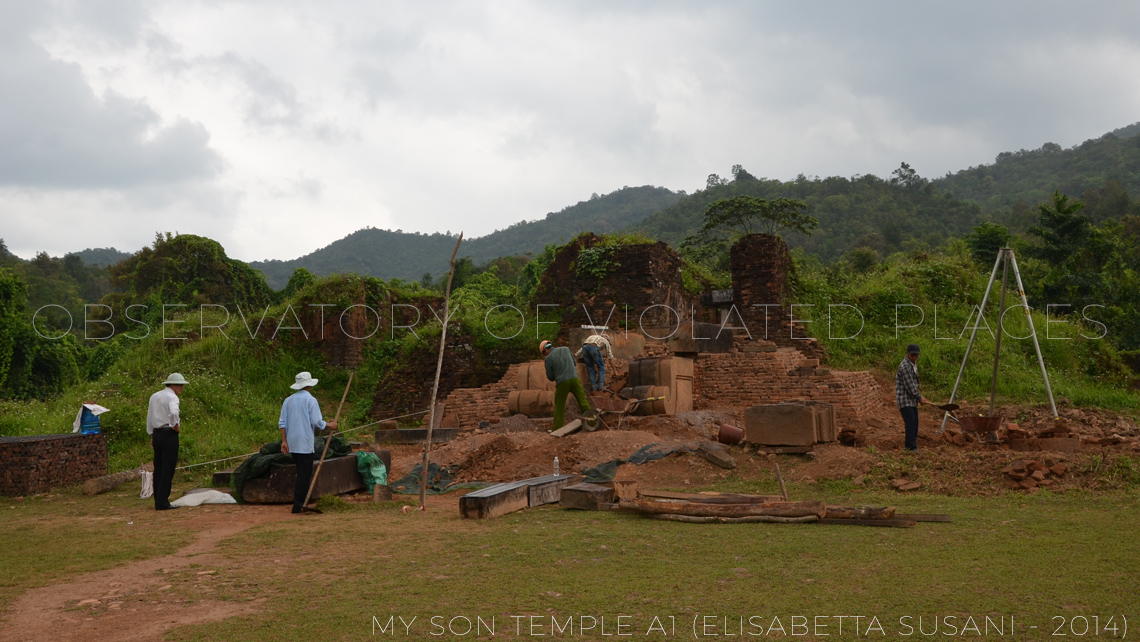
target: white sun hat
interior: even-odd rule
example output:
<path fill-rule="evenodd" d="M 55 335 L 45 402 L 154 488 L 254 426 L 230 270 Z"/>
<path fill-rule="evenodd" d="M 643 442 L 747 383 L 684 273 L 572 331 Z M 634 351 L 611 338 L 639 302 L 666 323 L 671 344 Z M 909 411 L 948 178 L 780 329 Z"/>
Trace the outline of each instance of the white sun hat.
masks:
<path fill-rule="evenodd" d="M 163 385 L 186 385 L 188 382 L 181 374 L 176 372 L 171 374 L 163 383 Z"/>
<path fill-rule="evenodd" d="M 306 387 L 315 386 L 319 380 L 312 378 L 312 375 L 308 371 L 304 371 L 296 375 L 294 384 L 289 387 L 295 390 L 300 390 Z"/>

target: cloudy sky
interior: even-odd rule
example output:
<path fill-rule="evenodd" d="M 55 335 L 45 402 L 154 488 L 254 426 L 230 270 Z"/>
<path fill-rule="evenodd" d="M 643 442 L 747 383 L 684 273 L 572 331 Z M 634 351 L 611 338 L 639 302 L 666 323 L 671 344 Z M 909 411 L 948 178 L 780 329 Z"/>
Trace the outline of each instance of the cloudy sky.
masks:
<path fill-rule="evenodd" d="M 904 160 L 928 177 L 991 161 L 997 153 L 1054 142 L 1068 147 L 1140 119 L 1140 2 L 910 2 L 360 2 L 78 0 L 74 2 L 0 0 L 0 237 L 20 256 L 111 246 L 134 252 L 163 230 L 207 235 L 241 260 L 294 259 L 362 227 L 483 234 L 628 185 L 651 184 L 692 191 L 738 162 L 757 176 L 888 174 Z"/>

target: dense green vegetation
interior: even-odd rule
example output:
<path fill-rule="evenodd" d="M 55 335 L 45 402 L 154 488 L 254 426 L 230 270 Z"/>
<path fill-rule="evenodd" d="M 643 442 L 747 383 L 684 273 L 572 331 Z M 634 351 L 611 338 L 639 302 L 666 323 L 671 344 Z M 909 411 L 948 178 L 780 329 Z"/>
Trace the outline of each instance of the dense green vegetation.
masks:
<path fill-rule="evenodd" d="M 548 244 L 565 242 L 585 231 L 608 233 L 626 228 L 676 201 L 682 195 L 661 187 L 643 186 L 624 188 L 603 196 L 593 195 L 590 199 L 548 214 L 541 220 L 524 221 L 482 237 L 464 240 L 459 256 L 468 258 L 472 263 L 483 264 L 499 258 L 538 253 Z M 308 255 L 292 260 L 255 262 L 251 265 L 265 274 L 269 283 L 276 288 L 282 288 L 295 268 L 303 266 L 317 275 L 352 272 L 385 278 L 420 279 L 427 273 L 437 278 L 447 271 L 448 260 L 455 245 L 455 237 L 450 234 L 425 234 L 367 228 L 356 232 Z"/>
<path fill-rule="evenodd" d="M 918 176 L 904 164 L 889 181 L 874 176 L 811 178 L 802 175 L 789 182 L 754 177 L 739 165 L 734 167 L 731 181 L 712 174 L 707 181 L 706 188 L 682 199 L 672 206 L 646 218 L 635 229 L 650 236 L 676 245 L 699 231 L 704 223 L 706 209 L 716 201 L 747 196 L 763 199 L 794 199 L 805 203 L 804 214 L 818 221 L 818 227 L 810 236 L 796 231 L 783 235 L 790 247 L 799 248 L 825 262 L 833 262 L 855 248 L 867 248 L 882 257 L 894 252 L 926 249 L 940 246 L 949 239 L 967 234 L 983 218 L 981 209 L 975 205 L 942 194 L 928 181 Z"/>
<path fill-rule="evenodd" d="M 1084 195 L 1089 190 L 1100 190 L 1110 183 L 1118 184 L 1115 193 L 1140 193 L 1140 135 L 1140 122 L 1067 149 L 1053 143 L 1046 143 L 1039 149 L 1000 153 L 993 164 L 969 168 L 933 181 L 937 189 L 961 199 L 977 202 L 986 211 L 1008 211 L 1018 203 L 1031 205 L 1048 199 L 1055 190 L 1073 197 Z"/>

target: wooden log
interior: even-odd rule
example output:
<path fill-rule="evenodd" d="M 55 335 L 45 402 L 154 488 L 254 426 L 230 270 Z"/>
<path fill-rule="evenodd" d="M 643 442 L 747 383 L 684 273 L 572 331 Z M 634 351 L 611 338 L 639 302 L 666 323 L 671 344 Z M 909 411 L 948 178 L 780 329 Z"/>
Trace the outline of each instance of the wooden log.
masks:
<path fill-rule="evenodd" d="M 812 514 L 821 519 L 826 515 L 826 505 L 821 501 L 787 502 L 776 502 L 760 504 L 710 504 L 691 502 L 680 503 L 640 500 L 620 501 L 621 510 L 654 514 L 674 514 L 696 516 L 727 517 L 741 517 L 763 515 L 787 517 L 798 517 Z"/>
<path fill-rule="evenodd" d="M 952 521 L 951 515 L 945 514 L 895 514 L 893 518 L 898 519 L 911 520 L 917 522 L 940 522 L 947 523 Z"/>
<path fill-rule="evenodd" d="M 99 494 L 113 490 L 122 484 L 133 480 L 140 479 L 142 471 L 153 472 L 153 464 L 149 463 L 134 469 L 90 479 L 83 483 L 83 492 L 88 495 L 94 495 Z"/>
<path fill-rule="evenodd" d="M 591 483 L 579 483 L 562 488 L 559 503 L 563 508 L 586 510 L 600 510 L 601 506 L 613 504 L 615 492 L 613 488 Z"/>
<path fill-rule="evenodd" d="M 837 519 L 826 518 L 819 520 L 819 524 L 834 525 L 853 525 L 868 526 L 891 527 L 902 527 L 907 528 L 916 526 L 916 522 L 912 520 L 892 518 L 893 519 Z"/>
<path fill-rule="evenodd" d="M 814 515 L 795 517 L 785 517 L 768 515 L 750 516 L 733 518 L 729 517 L 696 516 L 665 514 L 648 514 L 644 516 L 654 519 L 694 523 L 811 523 L 818 522 L 819 518 Z"/>
<path fill-rule="evenodd" d="M 783 501 L 783 497 L 776 495 L 759 495 L 724 493 L 703 493 L 699 494 L 654 490 L 641 490 L 636 494 L 641 497 L 658 500 L 673 501 L 679 501 L 714 504 L 736 504 L 757 503 L 762 504 Z"/>
<path fill-rule="evenodd" d="M 732 469 L 736 468 L 737 464 L 735 460 L 721 444 L 713 442 L 705 442 L 698 446 L 697 453 L 702 457 L 713 464 L 725 469 Z"/>
<path fill-rule="evenodd" d="M 895 517 L 895 507 L 887 507 L 855 506 L 857 507 L 828 505 L 825 518 L 830 519 L 890 519 Z"/>

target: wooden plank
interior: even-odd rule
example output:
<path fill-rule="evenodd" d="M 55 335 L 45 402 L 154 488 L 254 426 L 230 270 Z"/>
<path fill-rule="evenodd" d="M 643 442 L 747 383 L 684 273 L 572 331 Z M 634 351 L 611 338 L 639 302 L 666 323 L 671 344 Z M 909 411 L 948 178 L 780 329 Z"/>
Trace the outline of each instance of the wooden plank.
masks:
<path fill-rule="evenodd" d="M 713 442 L 705 442 L 698 445 L 697 453 L 702 457 L 713 464 L 725 469 L 734 469 L 737 465 L 735 460 L 721 444 Z"/>
<path fill-rule="evenodd" d="M 563 488 L 576 483 L 583 479 L 578 475 L 558 475 L 545 478 L 536 478 L 544 481 L 527 484 L 528 492 L 528 506 L 532 507 L 559 502 Z"/>
<path fill-rule="evenodd" d="M 584 483 L 578 483 L 562 488 L 559 505 L 565 508 L 585 510 L 600 510 L 602 505 L 608 506 L 613 504 L 615 492 L 612 488 L 596 484 Z"/>
<path fill-rule="evenodd" d="M 692 502 L 661 502 L 641 499 L 620 502 L 621 509 L 646 514 L 671 514 L 704 517 L 742 517 L 766 515 L 770 516 L 795 517 L 812 515 L 823 518 L 826 513 L 826 506 L 823 501 L 754 503 L 746 504 L 712 504 Z"/>
<path fill-rule="evenodd" d="M 580 429 L 582 425 L 582 420 L 579 418 L 565 424 L 560 428 L 552 432 L 551 434 L 556 437 L 563 437 L 572 433 Z"/>
<path fill-rule="evenodd" d="M 854 507 L 846 506 L 839 506 L 827 505 L 826 519 L 890 519 L 896 517 L 894 507 L 883 507 L 861 506 Z"/>
<path fill-rule="evenodd" d="M 834 525 L 849 525 L 868 526 L 891 527 L 900 527 L 907 528 L 916 526 L 916 521 L 912 520 L 895 518 L 891 519 L 839 519 L 826 518 L 819 520 L 819 524 Z"/>
<path fill-rule="evenodd" d="M 756 450 L 757 454 L 805 454 L 813 451 L 814 446 L 758 446 Z"/>
<path fill-rule="evenodd" d="M 917 522 L 939 522 L 948 523 L 952 521 L 951 515 L 945 514 L 895 514 L 893 518 L 900 519 L 911 520 Z"/>
<path fill-rule="evenodd" d="M 780 495 L 757 495 L 724 493 L 706 494 L 683 493 L 657 490 L 640 490 L 637 494 L 644 498 L 678 501 L 683 501 L 714 504 L 770 503 L 784 500 Z"/>

